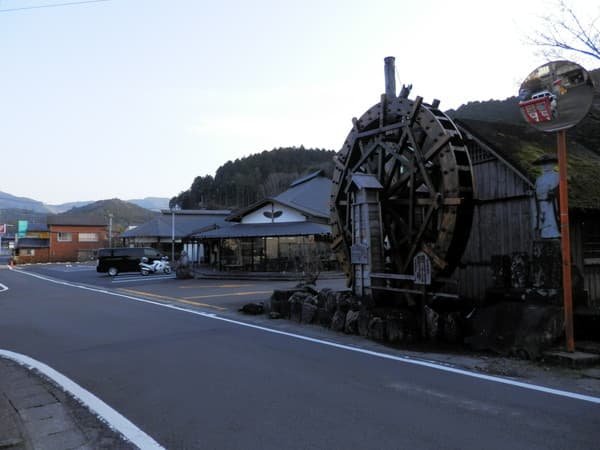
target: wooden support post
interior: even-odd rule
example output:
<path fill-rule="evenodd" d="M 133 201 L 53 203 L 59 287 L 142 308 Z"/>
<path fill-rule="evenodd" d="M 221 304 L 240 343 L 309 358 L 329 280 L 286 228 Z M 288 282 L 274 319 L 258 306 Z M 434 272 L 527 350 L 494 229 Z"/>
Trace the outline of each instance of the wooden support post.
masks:
<path fill-rule="evenodd" d="M 572 288 L 571 271 L 571 261 L 570 238 L 568 206 L 567 164 L 566 143 L 566 130 L 560 130 L 557 134 L 557 147 L 559 171 L 559 193 L 562 258 L 563 294 L 566 345 L 567 351 L 572 352 L 575 350 L 574 338 L 573 321 Z"/>

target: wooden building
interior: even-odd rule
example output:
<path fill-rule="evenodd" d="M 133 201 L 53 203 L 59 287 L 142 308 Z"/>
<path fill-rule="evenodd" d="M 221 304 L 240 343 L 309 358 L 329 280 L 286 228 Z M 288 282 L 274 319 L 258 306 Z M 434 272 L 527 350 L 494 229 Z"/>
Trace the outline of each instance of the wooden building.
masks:
<path fill-rule="evenodd" d="M 492 266 L 494 257 L 519 254 L 531 256 L 535 242 L 539 240 L 538 216 L 534 190 L 536 178 L 541 170 L 532 163 L 543 155 L 556 153 L 556 135 L 539 132 L 532 127 L 463 119 L 457 120 L 457 124 L 467 140 L 474 171 L 476 193 L 473 223 L 467 247 L 462 259 L 462 266 L 455 275 L 459 284 L 459 292 L 462 296 L 479 301 L 485 299 L 487 290 L 494 285 Z M 583 286 L 587 293 L 587 307 L 600 308 L 600 182 L 600 148 L 597 153 L 583 147 L 568 138 L 567 148 L 568 158 L 569 208 L 573 271 L 583 275 Z"/>
<path fill-rule="evenodd" d="M 49 216 L 47 220 L 49 231 L 49 260 L 53 262 L 83 261 L 95 259 L 95 253 L 98 248 L 106 247 L 108 242 L 108 235 L 107 224 L 100 220 L 94 218 L 82 217 L 73 217 L 59 215 L 55 216 Z"/>
<path fill-rule="evenodd" d="M 329 197 L 331 190 L 331 180 L 323 175 L 321 171 L 317 171 L 293 182 L 285 191 L 276 196 L 263 199 L 247 207 L 234 212 L 226 219 L 230 226 L 198 233 L 190 237 L 204 241 L 211 248 L 209 262 L 220 269 L 230 270 L 239 269 L 247 271 L 286 272 L 306 271 L 307 266 L 317 266 L 321 269 L 328 270 L 336 267 L 335 258 L 330 248 L 331 230 L 329 223 Z"/>

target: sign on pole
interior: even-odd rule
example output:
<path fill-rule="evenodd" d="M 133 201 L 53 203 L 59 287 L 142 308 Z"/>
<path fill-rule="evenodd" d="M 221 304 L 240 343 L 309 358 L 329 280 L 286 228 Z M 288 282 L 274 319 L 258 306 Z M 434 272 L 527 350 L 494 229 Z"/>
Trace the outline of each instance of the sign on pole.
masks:
<path fill-rule="evenodd" d="M 7 229 L 7 224 L 0 224 L 0 234 L 5 234 Z"/>

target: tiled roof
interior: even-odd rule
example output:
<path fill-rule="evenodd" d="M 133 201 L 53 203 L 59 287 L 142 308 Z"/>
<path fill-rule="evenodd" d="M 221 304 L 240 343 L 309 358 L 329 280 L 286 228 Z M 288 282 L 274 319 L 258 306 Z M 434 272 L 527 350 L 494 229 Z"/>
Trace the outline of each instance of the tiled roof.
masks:
<path fill-rule="evenodd" d="M 243 224 L 237 223 L 228 227 L 205 232 L 194 235 L 194 237 L 203 238 L 237 238 L 291 236 L 314 235 L 327 235 L 331 233 L 331 226 L 318 223 L 303 221 L 305 222 L 258 223 L 256 224 Z"/>
<path fill-rule="evenodd" d="M 174 219 L 174 233 L 176 238 L 180 238 L 188 236 L 196 232 L 214 228 L 215 226 L 220 227 L 229 225 L 225 220 L 230 211 L 213 211 L 212 214 L 208 211 L 204 211 L 199 214 L 193 214 L 188 212 L 176 211 Z M 120 234 L 122 238 L 144 237 L 150 237 L 171 238 L 173 231 L 173 216 L 166 209 L 163 214 L 137 227 Z"/>
<path fill-rule="evenodd" d="M 93 217 L 79 216 L 57 215 L 52 216 L 48 216 L 47 223 L 50 227 L 51 225 L 62 226 L 104 226 L 108 227 L 108 220 L 104 221 L 100 219 Z"/>
<path fill-rule="evenodd" d="M 332 188 L 332 180 L 321 175 L 321 170 L 310 175 L 294 181 L 287 190 L 274 197 L 269 197 L 259 201 L 245 208 L 236 211 L 226 219 L 235 222 L 241 220 L 242 217 L 259 208 L 268 203 L 277 202 L 289 207 L 293 208 L 310 217 L 325 219 L 329 219 L 330 211 L 329 201 Z"/>

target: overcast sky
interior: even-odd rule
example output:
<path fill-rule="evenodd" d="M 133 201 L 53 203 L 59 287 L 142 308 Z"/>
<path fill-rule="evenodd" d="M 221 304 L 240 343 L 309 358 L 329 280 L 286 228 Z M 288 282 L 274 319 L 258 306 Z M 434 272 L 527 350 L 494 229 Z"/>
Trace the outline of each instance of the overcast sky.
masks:
<path fill-rule="evenodd" d="M 444 110 L 475 100 L 502 99 L 515 95 L 523 78 L 545 61 L 534 55 L 535 49 L 523 43 L 525 35 L 545 11 L 546 0 L 460 1 L 303 0 L 291 1 L 114 0 L 57 7 L 15 9 L 65 3 L 69 0 L 0 0 L 0 134 L 1 162 L 0 191 L 49 203 L 114 198 L 171 197 L 189 188 L 195 176 L 212 174 L 225 162 L 273 148 L 298 145 L 339 150 L 350 130 L 352 117 L 359 116 L 377 102 L 384 89 L 383 57 L 396 56 L 397 84 L 413 83 L 412 97 L 419 95 L 429 102 L 438 97 Z M 598 16 L 597 3 L 583 0 L 572 2 Z"/>

